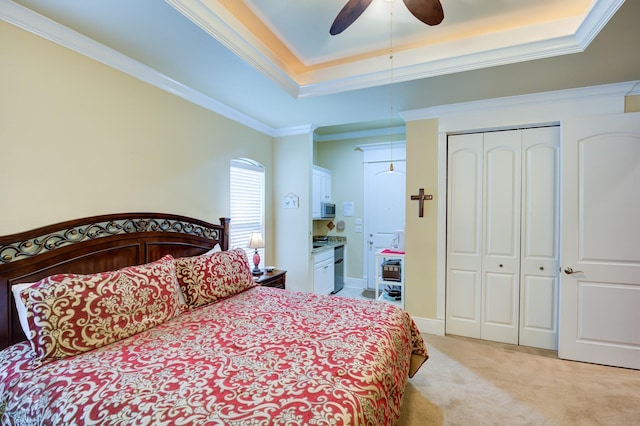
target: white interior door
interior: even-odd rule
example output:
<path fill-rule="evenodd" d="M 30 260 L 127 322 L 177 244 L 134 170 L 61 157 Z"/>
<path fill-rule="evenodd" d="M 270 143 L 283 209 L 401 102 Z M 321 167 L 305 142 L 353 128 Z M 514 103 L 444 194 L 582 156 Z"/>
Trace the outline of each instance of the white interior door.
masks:
<path fill-rule="evenodd" d="M 445 327 L 447 333 L 470 337 L 480 338 L 481 310 L 482 254 L 483 231 L 482 227 L 483 133 L 450 136 L 448 140 L 448 196 L 447 241 L 446 316 Z"/>
<path fill-rule="evenodd" d="M 490 132 L 484 134 L 484 220 L 482 272 L 482 310 L 481 335 L 482 339 L 514 344 L 518 344 L 520 252 L 521 161 L 521 130 Z"/>
<path fill-rule="evenodd" d="M 519 345 L 556 350 L 558 345 L 559 267 L 559 226 L 560 198 L 559 194 L 560 152 L 560 127 L 556 126 L 523 130 L 522 137 L 522 194 L 521 255 Z"/>
<path fill-rule="evenodd" d="M 572 118 L 563 122 L 563 151 L 562 170 L 563 192 L 561 301 L 559 357 L 569 359 L 630 368 L 640 369 L 640 205 L 640 112 L 614 115 Z"/>
<path fill-rule="evenodd" d="M 518 343 L 520 220 L 520 160 L 521 142 L 519 130 L 450 136 L 449 141 L 448 221 L 447 296 L 446 329 L 448 333 L 509 343 Z"/>
<path fill-rule="evenodd" d="M 448 180 L 446 333 L 550 349 L 557 349 L 558 312 L 559 218 L 559 127 L 540 128 L 458 135 L 448 137 Z"/>
<path fill-rule="evenodd" d="M 367 283 L 368 289 L 375 289 L 376 264 L 375 253 L 382 249 L 390 247 L 395 231 L 404 229 L 405 222 L 406 180 L 406 160 L 393 161 L 395 171 L 391 172 L 388 161 L 365 163 L 364 168 L 365 175 L 364 180 L 365 208 L 364 212 L 365 234 L 365 248 L 364 252 Z M 398 147 L 394 147 L 394 155 L 405 157 Z"/>

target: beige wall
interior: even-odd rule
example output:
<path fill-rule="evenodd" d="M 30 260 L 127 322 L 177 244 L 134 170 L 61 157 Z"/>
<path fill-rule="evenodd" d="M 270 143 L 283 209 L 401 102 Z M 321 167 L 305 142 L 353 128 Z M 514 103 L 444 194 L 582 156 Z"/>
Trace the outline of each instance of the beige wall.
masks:
<path fill-rule="evenodd" d="M 313 235 L 331 235 L 347 237 L 346 256 L 346 277 L 363 278 L 363 232 L 355 233 L 355 218 L 363 218 L 363 182 L 364 178 L 363 159 L 363 152 L 355 149 L 362 140 L 341 140 L 326 142 L 316 143 L 317 148 L 314 163 L 332 171 L 332 200 L 336 205 L 336 217 L 333 224 L 342 219 L 345 223 L 345 231 L 339 231 L 334 227 L 332 231 L 326 226 L 329 221 L 313 221 Z M 345 217 L 343 213 L 343 202 L 354 202 L 354 216 Z"/>
<path fill-rule="evenodd" d="M 406 183 L 407 196 L 406 211 L 406 268 L 405 272 L 406 292 L 405 309 L 414 316 L 425 318 L 436 318 L 437 310 L 437 246 L 438 224 L 437 217 L 438 189 L 438 122 L 436 119 L 407 122 L 406 137 L 407 178 Z M 410 200 L 409 196 L 418 193 L 419 188 L 424 188 L 426 194 L 433 194 L 433 200 L 424 202 L 424 217 L 418 217 L 418 202 Z"/>
<path fill-rule="evenodd" d="M 307 134 L 277 138 L 274 145 L 274 171 L 275 175 L 274 206 L 275 225 L 274 229 L 276 261 L 277 268 L 287 270 L 286 285 L 288 289 L 313 292 L 313 277 L 311 263 L 311 202 L 312 136 L 310 132 Z M 290 193 L 298 197 L 300 207 L 293 209 L 284 209 L 283 204 L 284 197 Z"/>
<path fill-rule="evenodd" d="M 625 112 L 640 112 L 640 95 L 631 95 L 625 97 Z"/>
<path fill-rule="evenodd" d="M 4 22 L 0 21 L 0 174 L 1 236 L 60 221 L 98 214 L 138 211 L 153 211 L 183 214 L 214 222 L 220 217 L 229 215 L 229 160 L 235 157 L 249 157 L 264 164 L 267 177 L 267 242 L 272 229 L 273 139 L 104 65 Z"/>

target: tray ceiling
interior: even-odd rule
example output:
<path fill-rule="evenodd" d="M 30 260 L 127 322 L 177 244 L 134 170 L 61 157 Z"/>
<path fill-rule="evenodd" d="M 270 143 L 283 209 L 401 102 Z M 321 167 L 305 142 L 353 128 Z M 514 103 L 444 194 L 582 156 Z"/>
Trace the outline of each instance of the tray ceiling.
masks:
<path fill-rule="evenodd" d="M 417 20 L 401 1 L 375 0 L 355 22 L 341 34 L 332 37 L 328 32 L 331 24 L 346 0 L 166 0 L 174 7 L 219 41 L 262 72 L 293 96 L 298 97 L 328 94 L 398 82 L 583 51 L 620 5 L 620 1 L 604 0 L 441 0 L 445 13 L 444 21 L 439 26 L 428 26 Z"/>

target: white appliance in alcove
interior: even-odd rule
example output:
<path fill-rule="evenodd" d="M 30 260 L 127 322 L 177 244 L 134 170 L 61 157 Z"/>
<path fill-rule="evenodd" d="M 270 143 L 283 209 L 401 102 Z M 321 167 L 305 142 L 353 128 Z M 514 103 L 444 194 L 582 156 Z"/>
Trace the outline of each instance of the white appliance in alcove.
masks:
<path fill-rule="evenodd" d="M 405 251 L 405 234 L 404 230 L 397 230 L 393 233 L 394 235 L 391 244 L 391 248 L 396 251 L 403 252 Z"/>

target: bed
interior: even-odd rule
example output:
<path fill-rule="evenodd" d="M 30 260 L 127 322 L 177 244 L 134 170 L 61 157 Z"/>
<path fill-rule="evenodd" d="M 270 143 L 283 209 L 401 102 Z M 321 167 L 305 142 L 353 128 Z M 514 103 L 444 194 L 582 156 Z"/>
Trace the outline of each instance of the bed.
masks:
<path fill-rule="evenodd" d="M 228 248 L 229 219 L 221 218 L 219 224 L 169 214 L 137 213 L 97 216 L 76 220 L 0 238 L 0 425 L 26 424 L 185 425 L 393 425 L 398 419 L 406 382 L 429 356 L 415 323 L 406 312 L 390 304 L 297 292 L 255 285 L 245 252 Z"/>

